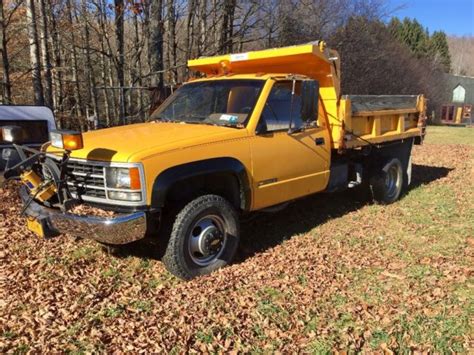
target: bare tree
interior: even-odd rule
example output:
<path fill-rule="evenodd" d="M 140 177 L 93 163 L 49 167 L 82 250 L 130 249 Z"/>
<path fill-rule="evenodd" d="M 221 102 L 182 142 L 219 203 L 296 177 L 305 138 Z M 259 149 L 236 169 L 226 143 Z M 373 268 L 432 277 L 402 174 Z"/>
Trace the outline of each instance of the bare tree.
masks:
<path fill-rule="evenodd" d="M 219 47 L 218 51 L 221 53 L 232 52 L 233 48 L 233 39 L 234 17 L 236 5 L 236 0 L 224 0 L 224 3 L 222 16 L 221 27 L 219 33 Z"/>
<path fill-rule="evenodd" d="M 150 9 L 149 29 L 148 40 L 148 58 L 150 70 L 151 85 L 157 88 L 161 91 L 164 87 L 163 78 L 163 38 L 164 34 L 163 21 L 163 0 L 151 0 Z"/>
<path fill-rule="evenodd" d="M 71 45 L 72 67 L 72 81 L 74 86 L 75 108 L 76 114 L 82 131 L 85 127 L 83 119 L 84 115 L 83 104 L 80 86 L 78 76 L 78 58 L 76 46 L 75 26 L 73 13 L 74 11 L 72 5 L 71 0 L 67 0 L 67 16 L 68 20 L 71 30 Z"/>
<path fill-rule="evenodd" d="M 207 0 L 202 0 L 200 1 L 199 2 L 199 29 L 198 33 L 199 33 L 198 37 L 197 54 L 198 57 L 202 55 L 204 52 L 206 44 L 207 28 L 207 4 L 208 4 Z"/>
<path fill-rule="evenodd" d="M 43 67 L 44 77 L 45 81 L 44 92 L 45 103 L 48 107 L 53 108 L 53 94 L 52 71 L 52 67 L 50 59 L 48 40 L 49 36 L 46 7 L 45 0 L 39 0 L 40 27 L 41 56 Z"/>
<path fill-rule="evenodd" d="M 119 86 L 119 99 L 120 119 L 125 123 L 126 113 L 126 103 L 124 89 L 125 85 L 124 62 L 125 58 L 124 37 L 124 18 L 125 8 L 123 0 L 114 0 L 115 18 L 115 23 L 116 55 L 115 64 L 117 75 L 118 82 Z"/>
<path fill-rule="evenodd" d="M 143 10 L 142 6 L 139 4 L 135 4 L 133 8 L 133 36 L 134 41 L 132 62 L 131 77 L 131 86 L 137 85 L 141 88 L 143 84 L 142 77 L 143 73 L 142 62 L 142 53 L 143 43 L 142 38 L 144 37 L 139 34 L 143 32 L 140 28 L 139 18 L 140 14 Z M 139 111 L 141 112 L 143 108 L 143 91 L 139 89 L 138 93 L 138 97 Z M 129 104 L 132 105 L 132 100 L 130 100 Z"/>
<path fill-rule="evenodd" d="M 177 82 L 177 50 L 176 27 L 176 11 L 175 4 L 174 0 L 167 0 L 167 30 L 168 34 L 167 43 L 167 49 L 168 61 L 171 75 L 170 80 L 173 85 Z"/>
<path fill-rule="evenodd" d="M 194 21 L 196 13 L 196 0 L 188 0 L 188 5 L 187 12 L 188 10 L 186 25 L 185 49 L 185 59 L 186 63 L 189 58 L 190 58 L 192 54 L 192 50 L 194 42 Z"/>
<path fill-rule="evenodd" d="M 64 90 L 63 85 L 63 77 L 61 68 L 63 63 L 61 51 L 62 43 L 62 38 L 59 31 L 57 21 L 55 7 L 48 0 L 47 7 L 47 11 L 49 14 L 49 22 L 51 25 L 51 39 L 52 45 L 55 70 L 52 71 L 54 88 L 53 93 L 53 105 L 56 114 L 63 109 Z M 60 125 L 62 124 L 61 119 L 59 121 Z"/>
<path fill-rule="evenodd" d="M 456 75 L 461 75 L 474 76 L 474 38 L 466 36 L 460 37 L 453 37 L 448 37 L 448 42 L 452 60 L 452 73 Z"/>
<path fill-rule="evenodd" d="M 168 87 L 187 79 L 188 73 L 184 67 L 189 58 L 302 43 L 319 39 L 332 39 L 332 45 L 350 53 L 345 55 L 345 87 L 355 92 L 395 91 L 399 93 L 422 87 L 411 83 L 416 79 L 425 86 L 428 76 L 432 81 L 435 74 L 424 62 L 407 60 L 406 55 L 396 55 L 399 61 L 396 65 L 378 68 L 393 48 L 389 46 L 390 39 L 377 32 L 386 27 L 381 21 L 367 33 L 363 32 L 364 24 L 352 23 L 350 27 L 344 28 L 356 17 L 371 21 L 387 18 L 387 0 L 124 0 L 4 0 L 0 2 L 0 38 L 3 93 L 3 102 L 11 102 L 13 92 L 16 102 L 28 102 L 32 100 L 27 94 L 32 86 L 23 79 L 30 69 L 33 75 L 35 102 L 41 102 L 42 96 L 48 105 L 53 106 L 58 117 L 76 116 L 77 120 L 63 120 L 64 126 L 85 129 L 85 113 L 94 115 L 108 125 L 113 125 L 130 117 L 139 118 L 149 102 L 145 90 L 138 90 L 147 85 L 158 89 L 157 101 L 161 102 L 170 91 Z M 453 56 L 453 72 L 470 75 L 471 46 L 456 45 L 454 41 L 451 50 L 460 54 Z M 359 65 L 361 47 L 350 44 L 360 42 L 361 37 L 375 49 L 377 41 L 387 41 L 383 54 L 377 50 L 362 62 L 371 64 L 374 69 L 365 74 Z M 20 13 L 9 26 L 12 8 L 26 1 L 27 22 Z M 410 67 L 411 78 L 397 76 L 393 68 L 400 68 L 402 64 Z M 353 79 L 364 74 L 371 78 L 362 83 L 372 82 L 370 87 L 358 87 L 360 81 Z M 395 79 L 389 84 L 378 77 L 384 69 Z M 36 21 L 33 13 L 36 9 L 38 17 Z M 15 36 L 15 41 L 7 41 Z"/>
<path fill-rule="evenodd" d="M 11 103 L 12 98 L 11 95 L 10 69 L 7 44 L 7 36 L 6 31 L 7 25 L 7 21 L 4 14 L 4 7 L 3 0 L 0 0 L 0 39 L 2 59 L 3 73 L 3 103 Z"/>
<path fill-rule="evenodd" d="M 34 101 L 36 105 L 43 105 L 45 104 L 41 74 L 41 68 L 40 55 L 38 43 L 38 36 L 36 22 L 36 14 L 34 0 L 27 0 L 27 21 L 28 33 L 30 48 L 30 60 L 32 73 L 32 77 L 34 96 Z"/>
<path fill-rule="evenodd" d="M 96 81 L 95 76 L 93 72 L 93 66 L 91 58 L 91 48 L 89 27 L 88 23 L 87 0 L 82 0 L 82 13 L 81 15 L 83 27 L 83 33 L 84 47 L 83 51 L 85 59 L 85 70 L 87 75 L 88 83 L 88 99 L 87 101 L 91 104 L 94 117 L 98 120 L 99 114 L 98 105 L 98 101 L 96 93 Z"/>

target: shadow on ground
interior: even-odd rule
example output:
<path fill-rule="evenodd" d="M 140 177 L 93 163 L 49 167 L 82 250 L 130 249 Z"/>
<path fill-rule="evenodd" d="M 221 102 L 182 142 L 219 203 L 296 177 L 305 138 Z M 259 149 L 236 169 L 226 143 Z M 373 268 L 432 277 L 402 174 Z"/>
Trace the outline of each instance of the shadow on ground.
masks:
<path fill-rule="evenodd" d="M 347 191 L 328 194 L 324 193 L 314 195 L 295 201 L 282 210 L 274 213 L 257 212 L 243 219 L 241 226 L 241 244 L 235 262 L 242 262 L 257 253 L 267 250 L 296 235 L 307 233 L 317 226 L 335 218 L 339 217 L 356 210 L 370 203 L 366 200 L 362 199 L 352 191 Z M 411 190 L 447 176 L 452 169 L 448 168 L 413 164 Z M 143 243 L 139 243 L 129 248 L 120 256 L 134 255 L 141 257 L 156 258 L 149 247 Z"/>
<path fill-rule="evenodd" d="M 237 262 L 243 261 L 256 253 L 261 252 L 277 245 L 295 235 L 307 233 L 317 226 L 335 218 L 339 217 L 356 210 L 370 203 L 369 201 L 362 199 L 354 191 L 348 190 L 343 192 L 328 194 L 318 194 L 296 201 L 283 210 L 276 213 L 267 214 L 259 212 L 251 221 L 242 223 L 241 246 L 240 252 L 237 258 Z M 413 164 L 412 169 L 412 181 L 409 190 L 416 188 L 447 176 L 452 168 L 430 166 Z"/>

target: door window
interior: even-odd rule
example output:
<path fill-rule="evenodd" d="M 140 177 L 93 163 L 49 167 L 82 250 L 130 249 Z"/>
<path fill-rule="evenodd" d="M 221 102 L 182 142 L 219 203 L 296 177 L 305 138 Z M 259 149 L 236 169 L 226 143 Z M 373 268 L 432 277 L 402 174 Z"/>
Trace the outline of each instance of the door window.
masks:
<path fill-rule="evenodd" d="M 289 130 L 290 119 L 292 116 L 292 128 L 298 128 L 302 126 L 303 122 L 301 115 L 302 108 L 301 91 L 301 82 L 297 81 L 295 85 L 295 94 L 292 96 L 293 82 L 291 81 L 281 81 L 275 83 L 269 96 L 266 103 L 260 119 L 259 126 L 266 128 L 267 131 Z"/>

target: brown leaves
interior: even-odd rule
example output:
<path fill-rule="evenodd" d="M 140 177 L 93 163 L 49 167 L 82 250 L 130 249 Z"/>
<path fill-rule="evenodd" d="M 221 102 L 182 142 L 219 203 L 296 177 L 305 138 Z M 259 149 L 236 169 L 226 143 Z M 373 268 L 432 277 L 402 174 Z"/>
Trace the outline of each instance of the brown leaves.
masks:
<path fill-rule="evenodd" d="M 435 209 L 445 203 L 445 195 L 438 195 L 441 188 L 452 188 L 457 211 L 472 212 L 472 200 L 467 198 L 472 187 L 464 177 L 472 150 L 461 146 L 451 146 L 449 155 L 445 154 L 445 146 L 425 146 L 415 148 L 415 164 L 427 167 L 421 175 L 414 166 L 415 184 L 423 184 L 398 203 L 385 207 L 354 204 L 349 194 L 321 195 L 295 203 L 280 213 L 261 216 L 243 224 L 243 245 L 237 263 L 213 274 L 188 282 L 182 282 L 170 276 L 160 262 L 138 253 L 119 258 L 102 253 L 95 242 L 84 240 L 76 241 L 66 236 L 51 240 L 40 240 L 25 230 L 23 219 L 18 218 L 19 201 L 11 190 L 1 191 L 0 224 L 0 351 L 60 352 L 65 351 L 100 352 L 104 351 L 151 352 L 278 352 L 285 353 L 302 351 L 350 353 L 354 351 L 385 353 L 397 352 L 462 351 L 468 331 L 464 320 L 469 298 L 466 286 L 468 278 L 472 277 L 473 235 L 458 217 L 455 238 L 444 237 L 446 223 L 454 223 L 455 216 L 447 221 L 444 210 Z M 433 198 L 429 225 L 425 225 L 424 210 L 411 207 L 419 199 Z M 455 168 L 445 175 L 431 167 Z"/>

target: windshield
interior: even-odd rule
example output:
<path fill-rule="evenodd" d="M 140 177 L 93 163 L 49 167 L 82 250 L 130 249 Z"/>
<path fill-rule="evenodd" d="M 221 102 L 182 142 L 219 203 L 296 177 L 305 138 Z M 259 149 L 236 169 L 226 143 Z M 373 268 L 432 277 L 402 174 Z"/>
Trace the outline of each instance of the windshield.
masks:
<path fill-rule="evenodd" d="M 252 111 L 264 84 L 264 80 L 217 80 L 192 83 L 184 85 L 151 115 L 151 119 L 166 121 L 209 124 L 236 127 L 244 127 Z"/>

